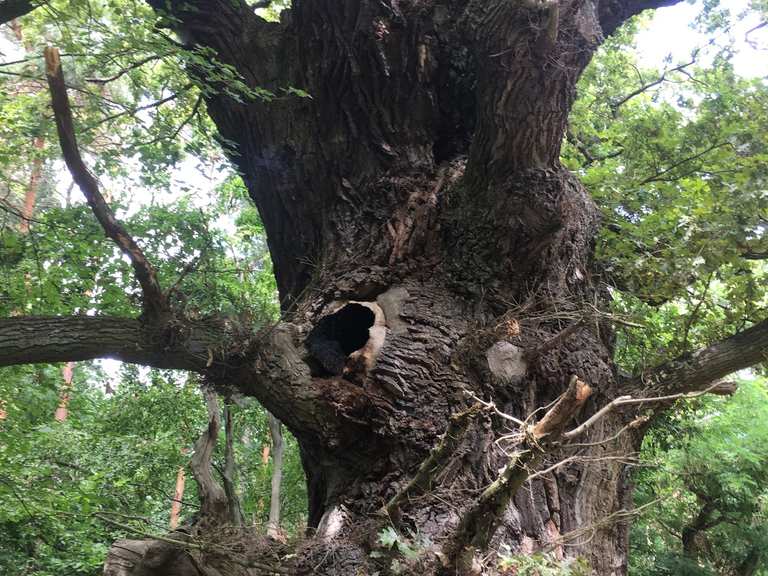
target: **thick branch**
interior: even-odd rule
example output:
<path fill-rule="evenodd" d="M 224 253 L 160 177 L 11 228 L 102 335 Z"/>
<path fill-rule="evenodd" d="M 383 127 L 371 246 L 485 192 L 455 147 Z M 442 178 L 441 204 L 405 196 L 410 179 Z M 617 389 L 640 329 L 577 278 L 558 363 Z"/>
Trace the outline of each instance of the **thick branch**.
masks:
<path fill-rule="evenodd" d="M 220 414 L 217 396 L 213 390 L 207 388 L 203 390 L 209 419 L 206 429 L 196 442 L 194 448 L 194 454 L 190 462 L 190 466 L 198 488 L 201 505 L 201 521 L 209 522 L 216 526 L 226 525 L 230 519 L 228 500 L 225 491 L 212 475 L 212 457 L 217 444 L 218 433 L 220 428 Z"/>
<path fill-rule="evenodd" d="M 575 83 L 601 39 L 593 10 L 585 10 L 580 3 L 567 0 L 555 0 L 544 2 L 484 1 L 470 2 L 466 18 L 473 40 L 477 65 L 477 126 L 470 151 L 468 174 L 481 181 L 500 180 L 517 170 L 552 167 L 558 163 L 561 142 L 567 123 L 567 117 L 575 97 Z"/>
<path fill-rule="evenodd" d="M 713 382 L 737 371 L 768 360 L 768 319 L 743 331 L 703 349 L 682 355 L 659 366 L 649 369 L 629 382 L 628 388 L 633 391 L 637 391 L 644 395 L 672 394 L 703 389 Z"/>
<path fill-rule="evenodd" d="M 27 0 L 2 0 L 0 3 L 0 24 L 4 24 L 24 15 L 32 11 L 42 5 L 42 2 L 34 2 Z"/>
<path fill-rule="evenodd" d="M 89 172 L 80 155 L 75 134 L 70 106 L 58 51 L 55 47 L 45 47 L 46 73 L 51 94 L 58 135 L 65 162 L 74 179 L 85 195 L 88 203 L 105 232 L 131 261 L 135 275 L 141 286 L 144 298 L 144 310 L 153 318 L 163 317 L 167 308 L 166 299 L 160 287 L 155 270 L 149 262 L 141 249 L 116 218 L 100 192 L 96 178 Z"/>
<path fill-rule="evenodd" d="M 194 2 L 183 0 L 147 0 L 148 4 L 161 16 L 171 16 L 169 25 L 179 35 L 184 43 L 189 46 L 198 45 L 211 48 L 215 51 L 218 58 L 225 63 L 235 66 L 248 80 L 252 80 L 247 66 L 242 65 L 252 60 L 248 57 L 249 49 L 258 43 L 258 27 L 267 24 L 263 19 L 256 15 L 253 9 L 243 0 L 205 0 Z"/>
<path fill-rule="evenodd" d="M 139 320 L 118 317 L 74 316 L 70 317 L 16 317 L 0 319 L 0 366 L 89 360 L 99 358 L 113 358 L 118 360 L 160 368 L 169 368 L 202 371 L 218 357 L 226 336 L 221 327 L 211 322 L 200 322 L 156 329 L 142 324 Z"/>
<path fill-rule="evenodd" d="M 653 9 L 675 5 L 682 0 L 600 0 L 598 3 L 598 15 L 603 33 L 606 37 L 611 34 L 628 19 L 646 10 Z"/>

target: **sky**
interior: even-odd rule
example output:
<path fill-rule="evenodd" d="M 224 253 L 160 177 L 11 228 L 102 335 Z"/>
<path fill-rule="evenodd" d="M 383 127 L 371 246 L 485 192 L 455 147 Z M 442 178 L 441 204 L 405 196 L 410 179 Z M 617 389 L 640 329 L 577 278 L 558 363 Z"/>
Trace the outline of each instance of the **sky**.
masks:
<path fill-rule="evenodd" d="M 714 55 L 716 46 L 726 44 L 728 36 L 720 35 L 714 39 L 716 45 L 707 47 L 711 38 L 692 27 L 697 16 L 701 13 L 703 2 L 699 1 L 692 4 L 684 2 L 671 7 L 656 10 L 647 26 L 636 38 L 637 53 L 640 64 L 649 67 L 663 68 L 665 59 L 671 55 L 672 66 L 689 61 L 692 52 L 698 48 L 702 49 L 701 60 L 704 64 Z M 734 26 L 730 33 L 733 38 L 736 51 L 733 61 L 736 74 L 747 77 L 768 77 L 768 26 L 750 33 L 747 42 L 745 38 L 746 33 L 761 22 L 758 13 L 752 12 Z M 727 7 L 733 15 L 746 12 L 749 4 L 747 0 L 721 0 L 721 5 Z"/>

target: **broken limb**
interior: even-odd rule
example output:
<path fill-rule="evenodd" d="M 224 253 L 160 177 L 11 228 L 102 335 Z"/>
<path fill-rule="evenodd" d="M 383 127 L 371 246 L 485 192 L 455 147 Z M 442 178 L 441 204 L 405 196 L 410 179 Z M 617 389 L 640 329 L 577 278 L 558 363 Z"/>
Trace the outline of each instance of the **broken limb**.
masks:
<path fill-rule="evenodd" d="M 81 158 L 75 134 L 72 115 L 58 49 L 49 45 L 45 50 L 46 74 L 51 95 L 58 136 L 65 162 L 73 178 L 84 194 L 93 212 L 107 236 L 114 241 L 123 253 L 130 259 L 136 277 L 142 289 L 144 311 L 153 318 L 163 318 L 167 312 L 167 301 L 160 286 L 156 272 L 139 246 L 115 217 L 100 191 L 97 180 L 90 172 Z"/>

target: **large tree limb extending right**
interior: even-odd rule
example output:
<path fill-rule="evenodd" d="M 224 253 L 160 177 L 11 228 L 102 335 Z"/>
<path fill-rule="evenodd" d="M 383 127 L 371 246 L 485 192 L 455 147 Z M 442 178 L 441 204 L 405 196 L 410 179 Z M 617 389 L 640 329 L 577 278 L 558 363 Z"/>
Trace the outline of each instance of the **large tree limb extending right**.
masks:
<path fill-rule="evenodd" d="M 713 382 L 737 371 L 768 360 L 768 318 L 745 330 L 697 351 L 687 353 L 665 363 L 645 371 L 630 381 L 627 388 L 640 396 L 673 394 L 704 389 Z"/>

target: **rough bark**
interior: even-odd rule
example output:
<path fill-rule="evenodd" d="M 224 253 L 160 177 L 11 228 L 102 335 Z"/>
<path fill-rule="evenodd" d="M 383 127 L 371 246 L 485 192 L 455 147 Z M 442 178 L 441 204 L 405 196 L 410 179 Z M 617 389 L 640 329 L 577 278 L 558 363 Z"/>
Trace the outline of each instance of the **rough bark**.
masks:
<path fill-rule="evenodd" d="M 105 316 L 75 316 L 71 317 L 13 317 L 0 319 L 0 365 L 10 365 L 91 360 L 97 358 L 110 358 L 160 368 L 171 368 L 199 371 L 222 363 L 222 347 L 233 338 L 235 329 L 224 321 L 217 319 L 185 323 L 180 322 L 169 326 L 156 326 L 133 319 Z"/>
<path fill-rule="evenodd" d="M 711 382 L 724 377 L 747 366 L 755 365 L 768 360 L 768 320 L 764 320 L 747 329 L 708 347 L 681 356 L 648 370 L 628 383 L 628 387 L 646 391 L 655 394 L 666 394 L 701 389 Z"/>
<path fill-rule="evenodd" d="M 578 77 L 605 36 L 631 15 L 673 0 L 451 1 L 296 0 L 278 24 L 262 21 L 244 1 L 149 1 L 159 12 L 168 10 L 183 42 L 211 49 L 219 61 L 235 68 L 249 86 L 269 89 L 281 97 L 270 102 L 234 99 L 222 91 L 206 91 L 208 109 L 264 220 L 283 308 L 283 321 L 258 333 L 211 321 L 210 326 L 175 317 L 181 338 L 163 322 L 97 318 L 0 320 L 0 364 L 87 359 L 108 354 L 132 362 L 201 371 L 214 386 L 233 387 L 260 400 L 298 438 L 309 490 L 309 523 L 316 534 L 283 569 L 299 573 L 369 573 L 388 569 L 369 553 L 383 524 L 377 512 L 394 499 L 398 525 L 441 542 L 457 538 L 484 547 L 505 543 L 521 554 L 550 545 L 569 556 L 585 556 L 596 575 L 626 574 L 627 524 L 609 519 L 625 517 L 632 497 L 625 457 L 639 449 L 643 428 L 633 425 L 643 404 L 610 404 L 630 392 L 674 393 L 703 388 L 713 379 L 765 357 L 765 325 L 753 327 L 746 353 L 737 354 L 746 341 L 740 336 L 630 382 L 617 378 L 612 361 L 612 328 L 592 312 L 607 305 L 607 293 L 593 278 L 593 242 L 599 226 L 598 210 L 579 181 L 557 161 Z M 560 432 L 575 413 L 546 410 L 567 388 L 573 374 L 592 391 L 578 406 L 579 444 L 564 436 L 542 451 L 528 445 L 526 466 L 512 466 L 505 483 L 497 471 L 510 461 L 499 441 L 510 434 L 509 420 L 494 412 L 473 418 L 459 437 L 442 438 L 452 419 L 480 399 L 516 419 L 547 413 L 538 424 Z M 218 553 L 184 555 L 183 545 L 164 543 L 162 562 L 142 548 L 114 574 L 237 573 L 246 566 Z M 57 328 L 30 350 L 9 333 L 18 327 L 40 335 L 47 326 Z M 422 574 L 443 570 L 436 549 L 423 557 Z M 203 516 L 221 517 L 221 499 L 214 489 L 206 498 L 215 503 Z M 88 329 L 105 331 L 98 348 L 83 336 Z M 306 90 L 312 98 L 292 97 L 289 86 Z M 203 69 L 189 70 L 197 82 L 206 82 Z M 435 467 L 422 474 L 434 447 Z M 535 460 L 548 473 L 530 475 Z M 615 408 L 590 421 L 607 404 Z M 586 535 L 560 548 L 574 534 Z"/>

